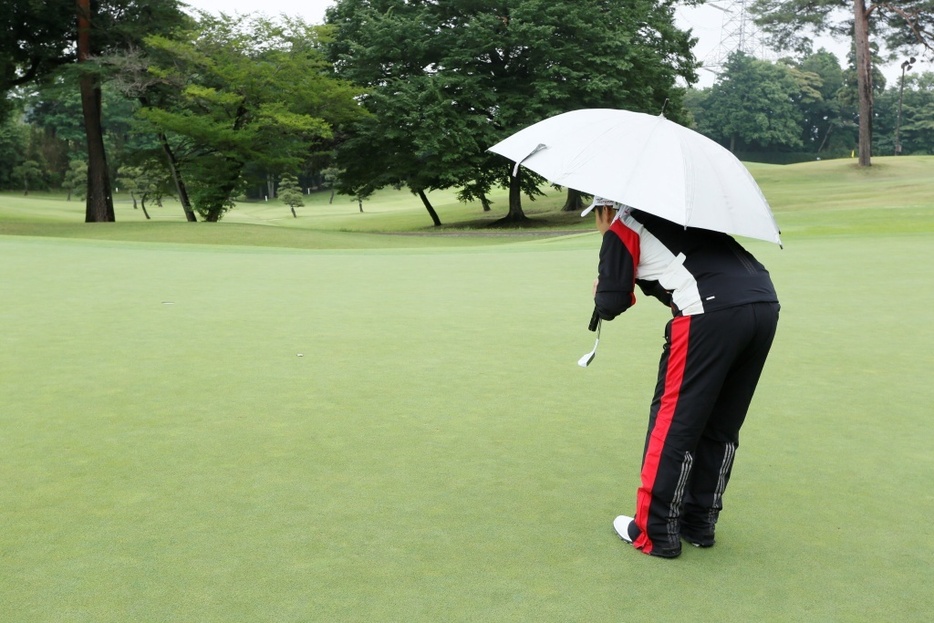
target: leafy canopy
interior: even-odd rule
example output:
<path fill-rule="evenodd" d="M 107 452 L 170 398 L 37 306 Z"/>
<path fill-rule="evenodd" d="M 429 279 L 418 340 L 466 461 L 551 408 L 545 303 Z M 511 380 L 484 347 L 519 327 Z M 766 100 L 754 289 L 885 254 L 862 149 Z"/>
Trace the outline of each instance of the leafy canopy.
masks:
<path fill-rule="evenodd" d="M 509 185 L 511 164 L 485 150 L 511 133 L 545 117 L 582 107 L 615 107 L 658 112 L 669 99 L 672 117 L 681 117 L 683 90 L 675 85 L 679 77 L 689 82 L 696 79 L 691 37 L 674 25 L 674 4 L 666 1 L 644 0 L 623 3 L 604 0 L 453 0 L 445 2 L 416 2 L 401 0 L 340 0 L 327 13 L 327 24 L 335 29 L 334 41 L 327 47 L 338 74 L 368 90 L 362 101 L 372 116 L 348 129 L 350 136 L 338 151 L 342 191 L 366 194 L 386 185 L 407 185 L 414 191 L 461 186 L 461 198 L 482 197 L 494 184 Z M 526 194 L 533 195 L 542 180 L 524 176 Z"/>
<path fill-rule="evenodd" d="M 231 205 L 234 197 L 242 188 L 242 175 L 248 162 L 272 174 L 298 168 L 317 148 L 333 140 L 333 126 L 353 119 L 359 113 L 353 98 L 357 91 L 328 74 L 330 69 L 319 49 L 318 29 L 297 20 L 276 21 L 261 17 L 234 18 L 224 15 L 214 17 L 203 14 L 197 28 L 186 41 L 155 36 L 146 40 L 153 51 L 150 73 L 158 84 L 149 84 L 150 91 L 167 86 L 179 93 L 178 97 L 155 97 L 141 110 L 141 117 L 182 146 L 187 156 L 181 165 L 197 211 L 208 221 L 218 220 Z"/>

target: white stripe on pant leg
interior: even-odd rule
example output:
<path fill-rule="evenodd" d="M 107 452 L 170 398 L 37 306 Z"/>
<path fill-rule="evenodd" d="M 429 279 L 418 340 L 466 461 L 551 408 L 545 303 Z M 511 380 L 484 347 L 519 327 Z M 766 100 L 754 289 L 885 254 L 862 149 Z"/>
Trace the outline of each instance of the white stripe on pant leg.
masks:
<path fill-rule="evenodd" d="M 730 443 L 726 443 L 725 448 L 724 457 L 719 472 L 717 485 L 714 494 L 711 507 L 708 514 L 708 521 L 711 527 L 716 524 L 718 518 L 719 512 L 722 508 L 722 497 L 724 493 L 727 480 L 727 475 L 729 472 L 735 457 L 736 444 Z"/>
<path fill-rule="evenodd" d="M 669 509 L 667 530 L 670 538 L 674 540 L 679 537 L 680 529 L 680 522 L 681 506 L 684 494 L 693 464 L 693 457 L 690 452 L 685 452 L 680 475 L 672 501 Z"/>

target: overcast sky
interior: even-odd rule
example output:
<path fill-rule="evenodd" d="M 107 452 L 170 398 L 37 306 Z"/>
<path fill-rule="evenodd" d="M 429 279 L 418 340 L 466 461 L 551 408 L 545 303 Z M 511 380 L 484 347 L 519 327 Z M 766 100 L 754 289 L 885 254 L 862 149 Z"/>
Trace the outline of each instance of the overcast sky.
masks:
<path fill-rule="evenodd" d="M 189 6 L 212 13 L 224 12 L 229 14 L 259 12 L 272 16 L 283 14 L 301 17 L 310 24 L 323 23 L 325 9 L 334 4 L 333 0 L 249 0 L 182 0 Z M 732 30 L 729 26 L 724 30 L 724 12 L 710 5 L 691 8 L 683 7 L 677 8 L 676 17 L 679 25 L 683 28 L 691 28 L 694 34 L 699 40 L 694 50 L 696 58 L 709 64 L 717 58 L 723 33 Z M 821 39 L 816 43 L 815 48 L 824 47 L 835 54 L 840 58 L 841 66 L 845 65 L 845 55 L 848 47 L 846 43 L 840 43 L 827 39 Z M 883 67 L 883 72 L 891 85 L 900 75 L 899 62 Z M 695 86 L 704 87 L 712 85 L 716 76 L 708 70 L 700 70 L 699 74 L 700 82 Z M 920 62 L 915 70 L 930 70 L 931 63 Z M 723 0 L 720 5 L 729 7 L 730 0 Z"/>

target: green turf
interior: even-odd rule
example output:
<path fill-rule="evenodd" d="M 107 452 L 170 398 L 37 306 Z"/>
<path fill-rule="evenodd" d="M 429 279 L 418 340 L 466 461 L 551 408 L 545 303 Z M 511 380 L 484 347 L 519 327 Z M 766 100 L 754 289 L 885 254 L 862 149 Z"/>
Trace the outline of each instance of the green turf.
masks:
<path fill-rule="evenodd" d="M 349 233 L 343 226 L 261 227 L 331 240 L 318 250 L 282 237 L 257 247 L 245 223 L 197 224 L 215 238 L 145 242 L 145 224 L 85 225 L 51 220 L 69 234 L 43 238 L 41 222 L 0 217 L 0 248 L 0 323 L 0 620 L 20 622 L 230 621 L 922 621 L 934 610 L 930 492 L 934 345 L 930 317 L 934 205 L 930 197 L 917 208 L 894 202 L 848 208 L 796 206 L 790 186 L 776 206 L 786 247 L 748 243 L 773 274 L 783 305 L 779 334 L 744 434 L 714 549 L 685 551 L 675 562 L 643 556 L 615 539 L 609 524 L 617 513 L 631 511 L 665 311 L 647 299 L 605 328 L 595 363 L 585 371 L 574 363 L 593 343 L 586 326 L 597 235 L 510 238 L 399 236 Z M 880 211 L 896 220 L 879 236 L 869 229 Z M 79 240 L 80 232 L 112 227 L 110 240 Z M 801 185 L 820 190 L 804 166 Z"/>
<path fill-rule="evenodd" d="M 437 245 L 431 241 L 397 243 L 392 241 L 392 234 L 448 236 L 442 245 L 460 244 L 455 240 L 466 230 L 482 231 L 484 238 L 499 238 L 506 234 L 540 235 L 546 229 L 589 231 L 591 224 L 576 213 L 560 212 L 564 194 L 553 190 L 532 202 L 525 198 L 523 208 L 529 219 L 528 226 L 521 228 L 492 227 L 505 213 L 508 203 L 504 190 L 490 195 L 494 209 L 484 213 L 478 203 L 465 204 L 457 201 L 451 192 L 428 193 L 443 225 L 436 228 L 420 199 L 406 191 L 387 190 L 376 193 L 373 199 L 364 203 L 364 212 L 360 212 L 356 202 L 344 196 L 337 196 L 331 202 L 329 192 L 319 192 L 305 197 L 305 207 L 298 207 L 296 219 L 280 201 L 241 201 L 218 223 L 187 223 L 177 201 L 168 198 L 162 207 L 148 205 L 149 221 L 141 209 L 134 209 L 128 196 L 117 194 L 114 199 L 116 223 L 85 225 L 84 220 L 84 201 L 68 200 L 62 195 L 34 193 L 27 197 L 19 193 L 0 193 L 0 234 L 32 235 L 100 239 L 185 242 L 310 248 Z M 379 235 L 383 242 L 351 237 L 349 233 L 366 233 Z"/>

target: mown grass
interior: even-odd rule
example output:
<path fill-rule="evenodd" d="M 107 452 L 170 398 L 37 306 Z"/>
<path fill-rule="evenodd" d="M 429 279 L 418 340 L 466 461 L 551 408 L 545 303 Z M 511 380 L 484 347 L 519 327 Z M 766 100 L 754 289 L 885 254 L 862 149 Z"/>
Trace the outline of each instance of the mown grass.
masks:
<path fill-rule="evenodd" d="M 851 174 L 866 194 L 882 184 L 842 163 L 797 165 L 803 188 L 795 190 L 794 168 L 767 169 L 762 185 L 784 230 L 785 249 L 756 241 L 747 244 L 771 271 L 784 306 L 778 337 L 746 426 L 714 549 L 688 550 L 675 562 L 642 556 L 612 536 L 612 517 L 631 510 L 666 310 L 645 300 L 605 328 L 596 360 L 586 371 L 574 363 L 593 343 L 586 328 L 598 237 L 593 234 L 534 236 L 434 235 L 420 206 L 400 194 L 386 212 L 311 214 L 281 226 L 267 206 L 242 206 L 220 224 L 130 221 L 132 207 L 115 224 L 85 225 L 81 208 L 44 222 L 10 217 L 7 196 L 0 197 L 0 324 L 0 526 L 0 621 L 129 621 L 612 621 L 623 620 L 812 621 L 925 620 L 932 609 L 931 473 L 934 331 L 929 322 L 934 200 L 922 200 L 932 181 L 908 172 L 900 183 L 921 205 L 900 204 L 888 185 L 869 202 L 847 208 L 820 185 Z M 411 223 L 402 236 L 381 233 L 380 217 Z M 446 222 L 461 208 L 470 222 L 478 212 L 455 204 L 440 210 Z"/>
<path fill-rule="evenodd" d="M 525 227 L 492 227 L 504 215 L 507 199 L 502 190 L 490 195 L 495 209 L 484 213 L 478 204 L 463 204 L 449 191 L 428 194 L 443 223 L 435 228 L 419 199 L 407 191 L 383 190 L 365 203 L 363 214 L 354 199 L 339 195 L 332 199 L 327 190 L 307 195 L 296 219 L 279 201 L 241 202 L 219 224 L 186 223 L 179 204 L 169 198 L 162 207 L 148 205 L 152 220 L 147 221 L 140 209 L 133 210 L 129 197 L 119 194 L 115 198 L 117 223 L 100 226 L 84 224 L 84 203 L 55 194 L 32 193 L 28 198 L 16 193 L 0 193 L 0 234 L 82 238 L 305 248 L 347 248 L 437 246 L 502 244 L 514 235 L 545 236 L 555 232 L 588 232 L 591 224 L 574 213 L 562 212 L 564 193 L 553 190 L 533 201 L 524 200 L 524 210 L 531 220 Z M 784 233 L 851 234 L 905 231 L 905 223 L 928 232 L 933 226 L 928 210 L 934 189 L 934 161 L 928 157 L 876 157 L 871 169 L 857 167 L 854 160 L 832 160 L 781 166 L 751 163 L 749 167 L 763 189 Z M 371 237 L 344 234 L 377 234 Z"/>

